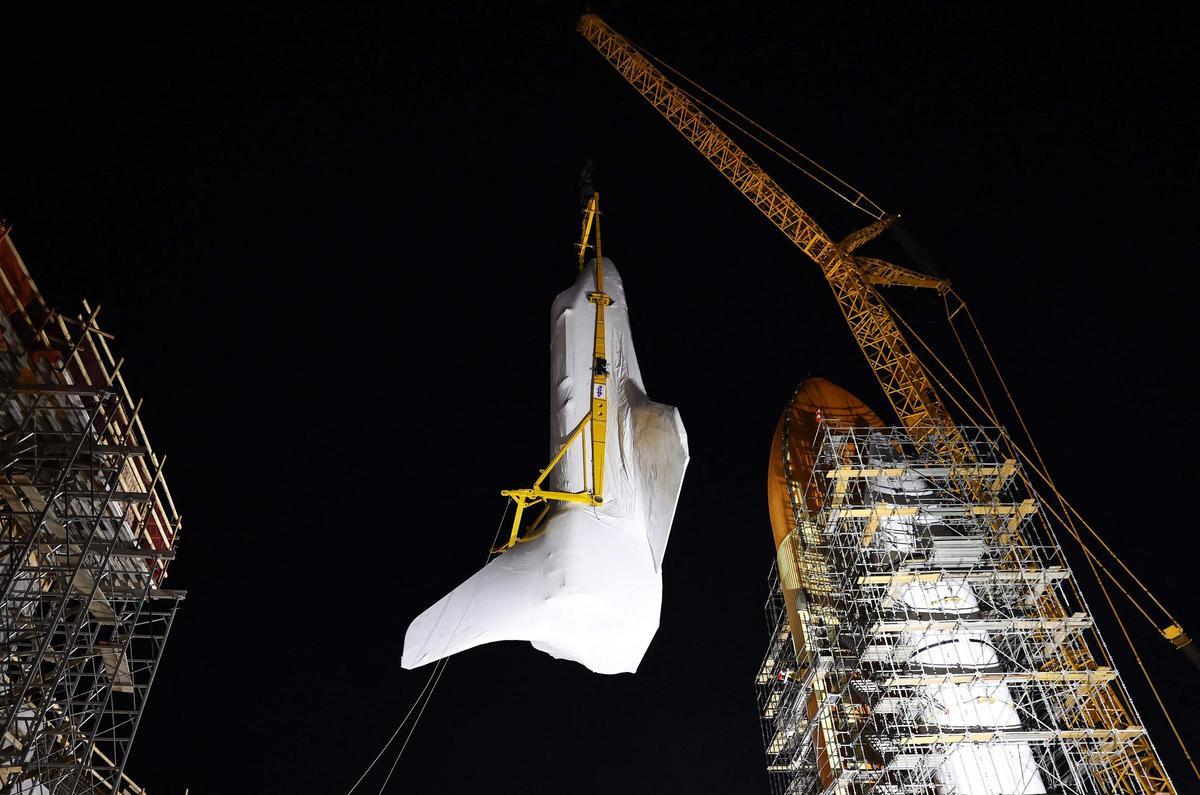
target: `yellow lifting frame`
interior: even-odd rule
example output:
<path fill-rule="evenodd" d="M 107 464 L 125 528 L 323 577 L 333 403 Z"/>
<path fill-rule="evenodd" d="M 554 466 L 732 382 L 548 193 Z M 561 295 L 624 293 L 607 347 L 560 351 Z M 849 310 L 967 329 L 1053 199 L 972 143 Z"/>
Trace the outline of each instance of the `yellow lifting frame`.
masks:
<path fill-rule="evenodd" d="M 594 240 L 596 268 L 596 290 L 588 294 L 588 300 L 596 307 L 590 411 L 583 417 L 530 488 L 503 490 L 500 495 L 512 498 L 517 506 L 507 543 L 492 550 L 500 553 L 518 543 L 537 537 L 537 530 L 549 509 L 551 500 L 595 506 L 603 503 L 603 494 L 607 405 L 607 363 L 605 349 L 605 309 L 613 300 L 604 292 L 599 211 L 599 193 L 593 193 L 585 208 L 578 251 L 579 269 L 583 270 L 590 238 Z M 552 470 L 560 463 L 566 452 L 577 439 L 582 440 L 585 427 L 590 428 L 592 484 L 588 489 L 586 461 L 584 471 L 585 489 L 581 492 L 567 492 L 541 489 L 541 484 Z M 544 508 L 523 537 L 518 537 L 525 509 L 543 503 Z"/>

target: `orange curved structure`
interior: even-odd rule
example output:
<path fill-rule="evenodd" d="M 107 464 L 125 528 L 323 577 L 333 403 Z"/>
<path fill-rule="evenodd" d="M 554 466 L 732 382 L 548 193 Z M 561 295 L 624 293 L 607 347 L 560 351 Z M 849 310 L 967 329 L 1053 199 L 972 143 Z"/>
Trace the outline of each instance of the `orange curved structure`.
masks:
<path fill-rule="evenodd" d="M 773 533 L 777 550 L 800 522 L 788 483 L 807 484 L 814 460 L 813 445 L 821 422 L 851 427 L 883 427 L 883 422 L 868 406 L 848 391 L 823 378 L 810 378 L 801 383 L 777 424 L 771 448 L 768 476 L 768 502 Z M 806 509 L 812 513 L 820 508 L 815 492 L 810 492 Z M 803 499 L 798 493 L 795 499 Z"/>
<path fill-rule="evenodd" d="M 768 504 L 777 553 L 778 570 L 796 659 L 806 667 L 813 665 L 808 629 L 815 620 L 821 624 L 835 624 L 838 618 L 820 604 L 823 595 L 828 593 L 830 578 L 825 562 L 814 547 L 818 541 L 816 529 L 809 518 L 820 509 L 820 489 L 806 489 L 815 461 L 814 444 L 822 424 L 843 427 L 883 427 L 883 422 L 868 406 L 848 391 L 822 378 L 810 378 L 800 384 L 778 422 L 772 443 L 768 473 Z M 833 726 L 828 719 L 818 719 L 823 709 L 825 687 L 823 675 L 817 675 L 805 706 L 808 720 L 819 720 L 819 729 L 813 737 L 822 785 L 827 787 L 833 783 L 833 771 L 841 767 Z M 809 597 L 817 598 L 818 604 L 809 605 Z"/>

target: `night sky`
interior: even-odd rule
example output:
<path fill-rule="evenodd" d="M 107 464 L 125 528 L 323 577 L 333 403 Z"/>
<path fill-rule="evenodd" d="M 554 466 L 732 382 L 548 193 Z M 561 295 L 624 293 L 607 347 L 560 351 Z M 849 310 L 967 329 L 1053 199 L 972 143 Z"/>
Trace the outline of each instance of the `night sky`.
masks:
<path fill-rule="evenodd" d="M 490 3 L 423 11 L 400 4 L 271 14 L 192 7 L 189 18 L 94 10 L 92 17 L 5 18 L 1 212 L 43 293 L 63 310 L 91 298 L 120 350 L 185 523 L 169 586 L 188 589 L 127 770 L 155 795 L 243 792 L 344 793 L 385 740 L 428 676 L 399 666 L 407 622 L 479 567 L 504 505 L 498 489 L 526 485 L 547 459 L 549 302 L 573 280 L 580 165 L 593 158 L 603 198 L 605 251 L 622 269 L 648 394 L 681 409 L 693 453 L 665 562 L 662 625 L 637 675 L 599 676 L 515 642 L 482 647 L 453 658 L 388 791 L 535 793 L 767 792 L 752 680 L 768 639 L 762 611 L 773 552 L 764 491 L 770 433 L 796 382 L 819 373 L 884 411 L 883 399 L 817 270 L 713 170 L 573 30 L 582 7 Z M 811 4 L 710 10 L 600 1 L 592 7 L 617 28 L 855 183 L 904 222 L 971 304 L 1061 486 L 1197 635 L 1194 485 L 1200 477 L 1194 383 L 1198 88 L 1191 74 L 1196 23 L 1177 3 L 1067 9 L 1041 4 Z M 1200 735 L 1200 675 L 1132 614 L 1134 635 L 1188 735 Z M 1181 792 L 1195 785 L 1096 589 L 1083 584 L 1145 720 Z M 760 160 L 837 238 L 866 221 L 769 156 Z M 897 299 L 909 319 L 932 334 L 945 324 L 940 301 L 906 294 Z"/>

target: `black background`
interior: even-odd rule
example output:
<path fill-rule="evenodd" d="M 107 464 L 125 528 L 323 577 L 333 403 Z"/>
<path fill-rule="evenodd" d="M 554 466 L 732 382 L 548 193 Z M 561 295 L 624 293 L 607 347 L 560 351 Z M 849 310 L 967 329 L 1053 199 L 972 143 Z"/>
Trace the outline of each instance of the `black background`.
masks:
<path fill-rule="evenodd" d="M 186 524 L 169 585 L 188 589 L 128 770 L 153 793 L 344 792 L 376 752 L 427 678 L 399 668 L 403 633 L 410 619 L 479 567 L 503 506 L 498 489 L 525 484 L 546 459 L 548 305 L 574 277 L 578 168 L 593 157 L 604 196 L 605 250 L 622 268 L 649 394 L 681 408 L 693 452 L 666 562 L 662 626 L 637 675 L 602 677 L 515 643 L 476 648 L 453 659 L 389 789 L 459 792 L 766 792 L 752 681 L 767 639 L 761 612 L 773 552 L 763 491 L 770 432 L 795 383 L 811 373 L 834 379 L 880 409 L 881 397 L 816 269 L 744 201 L 572 31 L 580 7 L 490 4 L 443 9 L 334 7 L 277 13 L 191 7 L 189 17 L 111 11 L 6 22 L 1 209 L 41 290 L 63 309 L 85 296 L 102 305 L 157 449 L 170 455 L 168 476 Z M 1048 7 L 1040 4 L 815 4 L 709 9 L 609 2 L 594 7 L 617 28 L 809 152 L 904 219 L 972 305 L 1061 485 L 1194 632 L 1196 432 L 1193 374 L 1197 89 L 1190 72 L 1196 19 L 1174 5 Z M 1132 632 L 1188 736 L 1200 731 L 1200 684 L 1181 656 L 1132 616 Z M 1093 583 L 1088 592 L 1148 726 L 1183 791 L 1191 777 Z M 838 237 L 865 221 L 772 159 L 761 161 Z M 922 330 L 943 324 L 941 303 L 908 295 L 898 299 Z"/>

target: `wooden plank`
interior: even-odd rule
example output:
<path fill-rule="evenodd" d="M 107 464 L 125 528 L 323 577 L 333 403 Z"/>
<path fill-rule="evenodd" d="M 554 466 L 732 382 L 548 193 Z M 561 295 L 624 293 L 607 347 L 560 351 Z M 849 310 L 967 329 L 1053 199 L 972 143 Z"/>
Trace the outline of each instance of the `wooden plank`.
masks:
<path fill-rule="evenodd" d="M 1109 743 L 1125 742 L 1146 735 L 1146 730 L 1141 726 L 1131 726 L 1124 728 L 1097 729 L 1025 730 L 1003 730 L 912 735 L 907 737 L 898 738 L 897 742 L 903 746 L 937 745 L 969 742 L 974 743 L 1003 742 L 1042 742 L 1056 740 L 1097 740 Z"/>
<path fill-rule="evenodd" d="M 957 630 L 999 631 L 1014 630 L 1062 630 L 1085 629 L 1091 627 L 1093 623 L 1091 617 L 1083 613 L 1076 613 L 1068 618 L 1014 618 L 1000 619 L 964 618 L 945 620 L 897 620 L 876 622 L 870 629 L 871 634 L 921 633 L 935 632 L 951 632 Z"/>
<path fill-rule="evenodd" d="M 1107 666 L 1088 671 L 1054 671 L 1002 672 L 998 673 L 982 672 L 955 674 L 938 674 L 904 675 L 887 678 L 879 683 L 884 687 L 911 687 L 968 684 L 1029 684 L 1033 683 L 1062 684 L 1084 683 L 1089 684 L 1104 684 L 1116 678 L 1116 672 Z"/>
<path fill-rule="evenodd" d="M 998 491 L 1005 481 L 1016 472 L 1016 459 L 1006 459 L 1003 463 L 996 465 L 939 466 L 877 467 L 857 467 L 849 466 L 826 470 L 825 475 L 827 479 L 861 479 L 881 477 L 903 477 L 907 475 L 930 479 L 996 476 L 991 485 L 992 491 Z"/>
<path fill-rule="evenodd" d="M 1065 579 L 1070 576 L 1070 572 L 1063 567 L 1049 567 L 1045 569 L 1022 570 L 974 571 L 963 573 L 941 571 L 931 572 L 907 572 L 903 573 L 859 576 L 856 581 L 864 585 L 901 585 L 916 582 L 933 582 L 944 581 L 983 584 L 995 582 L 1011 582 L 1024 581 L 1041 583 Z"/>

